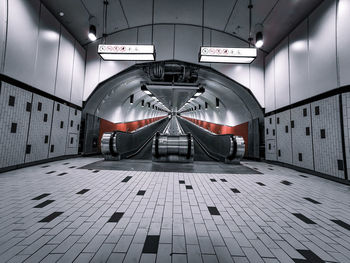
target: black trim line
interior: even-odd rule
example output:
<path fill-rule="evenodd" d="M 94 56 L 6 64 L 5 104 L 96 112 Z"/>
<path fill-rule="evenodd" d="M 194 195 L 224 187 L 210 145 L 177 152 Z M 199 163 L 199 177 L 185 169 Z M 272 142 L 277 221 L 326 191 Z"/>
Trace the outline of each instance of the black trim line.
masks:
<path fill-rule="evenodd" d="M 350 185 L 350 181 L 336 177 L 325 174 L 312 170 L 284 163 L 277 161 L 265 160 L 266 163 L 271 164 L 280 165 L 278 166 L 289 168 L 299 172 L 305 173 L 313 175 L 326 179 L 340 183 L 347 185 Z"/>
<path fill-rule="evenodd" d="M 45 92 L 39 89 L 29 85 L 23 82 L 17 80 L 5 75 L 1 74 L 0 75 L 0 81 L 2 81 L 15 86 L 36 94 L 66 105 L 75 109 L 82 111 L 82 107 L 70 102 L 58 97 Z"/>
<path fill-rule="evenodd" d="M 289 105 L 275 110 L 267 113 L 265 113 L 265 117 L 266 117 L 288 110 L 301 106 L 330 97 L 344 93 L 350 92 L 350 85 L 346 85 L 348 86 L 343 86 L 339 88 L 334 89 L 324 93 L 311 97 L 295 103 Z"/>
<path fill-rule="evenodd" d="M 343 109 L 342 94 L 340 94 L 339 97 L 339 106 L 340 124 L 341 133 L 342 147 L 343 162 L 344 168 L 344 176 L 345 180 L 348 180 L 348 178 L 347 164 L 346 151 L 345 139 L 344 128 L 344 122 Z"/>

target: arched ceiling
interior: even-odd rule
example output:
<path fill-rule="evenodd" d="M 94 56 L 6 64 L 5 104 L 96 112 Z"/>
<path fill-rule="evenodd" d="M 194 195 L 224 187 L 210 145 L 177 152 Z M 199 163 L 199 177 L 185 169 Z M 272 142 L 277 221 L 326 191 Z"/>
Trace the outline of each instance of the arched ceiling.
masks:
<path fill-rule="evenodd" d="M 154 0 L 154 24 L 187 24 L 191 25 L 202 26 L 202 13 L 204 10 L 204 26 L 213 29 L 219 30 L 246 40 L 248 38 L 249 26 L 248 6 L 249 0 Z M 252 24 L 262 23 L 264 26 L 265 41 L 264 50 L 269 51 L 285 36 L 323 0 L 251 0 L 254 6 Z M 47 0 L 41 0 L 49 9 L 67 28 L 78 40 L 82 44 L 90 43 L 87 37 L 89 15 L 96 16 L 98 25 L 97 26 L 98 36 L 101 37 L 103 30 L 103 0 L 61 0 L 57 1 Z M 152 10 L 153 0 L 109 0 L 107 23 L 106 30 L 108 34 L 130 28 L 152 24 Z M 59 12 L 64 12 L 64 17 L 59 16 Z"/>
<path fill-rule="evenodd" d="M 112 77 L 99 85 L 89 97 L 84 108 L 84 113 L 88 113 L 96 115 L 101 118 L 117 123 L 143 119 L 168 113 L 156 111 L 146 106 L 148 102 L 166 111 L 169 109 L 174 111 L 178 111 L 190 116 L 194 115 L 201 119 L 205 119 L 212 122 L 234 126 L 248 121 L 257 118 L 263 119 L 263 112 L 257 101 L 250 90 L 212 69 L 208 67 L 176 61 L 167 61 L 163 62 L 168 68 L 176 70 L 176 65 L 186 68 L 186 72 L 189 72 L 188 68 L 196 71 L 191 73 L 194 78 L 189 78 L 181 85 L 177 82 L 174 83 L 179 86 L 172 88 L 171 85 L 161 85 L 169 82 L 159 82 L 156 88 L 151 88 L 152 84 L 156 83 L 150 75 L 149 70 L 156 63 L 147 63 L 134 65 L 123 72 Z M 159 95 L 159 99 L 163 104 L 159 103 L 141 90 L 141 86 L 144 82 L 155 95 Z M 186 106 L 182 107 L 196 91 L 196 87 L 205 87 L 205 92 Z M 216 98 L 220 99 L 220 107 L 216 109 Z M 196 107 L 196 111 L 185 112 L 192 107 Z M 133 103 L 130 103 L 130 97 L 133 93 L 134 98 Z M 209 106 L 205 109 L 205 103 Z M 141 101 L 144 100 L 143 107 Z"/>

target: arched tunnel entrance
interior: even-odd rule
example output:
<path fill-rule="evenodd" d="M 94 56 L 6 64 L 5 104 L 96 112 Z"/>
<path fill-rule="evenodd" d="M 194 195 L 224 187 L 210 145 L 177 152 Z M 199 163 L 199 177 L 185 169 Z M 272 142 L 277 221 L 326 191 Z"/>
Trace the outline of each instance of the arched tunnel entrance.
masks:
<path fill-rule="evenodd" d="M 231 134 L 243 137 L 245 145 L 245 157 L 257 159 L 263 155 L 263 123 L 264 117 L 262 108 L 250 90 L 231 79 L 209 67 L 174 60 L 168 61 L 137 64 L 99 84 L 84 105 L 83 112 L 84 129 L 81 136 L 83 144 L 82 152 L 87 155 L 101 152 L 100 144 L 103 133 L 115 131 L 132 132 L 152 123 L 166 118 L 170 115 L 177 115 L 181 121 L 185 120 L 214 134 Z"/>

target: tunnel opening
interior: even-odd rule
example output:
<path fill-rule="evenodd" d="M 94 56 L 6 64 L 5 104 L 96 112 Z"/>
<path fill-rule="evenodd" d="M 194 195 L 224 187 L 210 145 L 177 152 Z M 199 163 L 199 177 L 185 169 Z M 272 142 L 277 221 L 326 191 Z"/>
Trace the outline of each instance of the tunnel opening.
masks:
<path fill-rule="evenodd" d="M 215 135 L 228 135 L 241 136 L 245 144 L 245 158 L 258 159 L 264 156 L 263 120 L 264 120 L 263 110 L 250 90 L 233 80 L 209 67 L 175 60 L 136 64 L 99 84 L 83 106 L 83 118 L 84 128 L 81 132 L 81 138 L 82 146 L 80 150 L 84 155 L 102 153 L 100 145 L 104 133 L 109 132 L 140 133 L 148 127 L 155 125 L 175 115 L 187 133 L 199 128 Z M 216 159 L 205 154 L 207 141 L 203 140 L 201 147 L 199 141 L 195 150 L 198 154 L 195 160 L 202 160 L 201 155 L 209 159 Z M 151 159 L 151 155 L 143 153 L 143 159 Z"/>

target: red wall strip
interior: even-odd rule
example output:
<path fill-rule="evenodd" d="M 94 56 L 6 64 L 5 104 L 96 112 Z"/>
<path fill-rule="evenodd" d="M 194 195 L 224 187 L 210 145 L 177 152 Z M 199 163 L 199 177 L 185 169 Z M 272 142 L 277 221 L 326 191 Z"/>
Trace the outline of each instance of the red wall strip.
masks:
<path fill-rule="evenodd" d="M 141 120 L 131 122 L 119 123 L 114 123 L 101 118 L 100 120 L 99 141 L 98 145 L 100 148 L 100 144 L 103 133 L 108 132 L 112 132 L 117 130 L 120 131 L 130 132 L 161 119 L 168 117 L 166 116 L 160 116 L 162 117 L 157 117 Z"/>
<path fill-rule="evenodd" d="M 230 126 L 222 125 L 204 121 L 191 118 L 182 116 L 184 118 L 196 124 L 197 125 L 202 127 L 214 133 L 219 134 L 231 134 L 244 137 L 243 138 L 245 143 L 245 148 L 247 154 L 248 146 L 248 122 L 244 123 L 234 126 Z"/>

